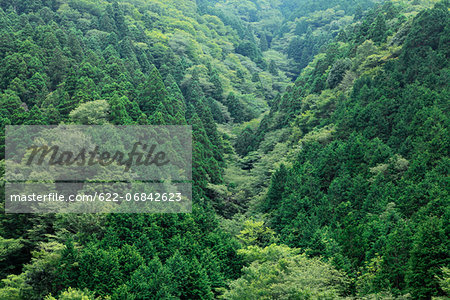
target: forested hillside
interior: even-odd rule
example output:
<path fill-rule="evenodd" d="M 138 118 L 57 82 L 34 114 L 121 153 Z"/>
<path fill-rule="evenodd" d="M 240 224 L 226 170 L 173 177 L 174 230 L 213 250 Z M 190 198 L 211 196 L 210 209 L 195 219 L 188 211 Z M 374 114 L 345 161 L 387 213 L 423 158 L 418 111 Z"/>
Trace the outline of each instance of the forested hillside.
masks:
<path fill-rule="evenodd" d="M 264 182 L 256 179 L 262 168 L 271 168 L 270 162 L 276 161 L 279 165 L 271 180 L 268 190 L 253 207 L 254 214 L 265 213 L 262 217 L 279 238 L 279 243 L 304 250 L 311 256 L 321 256 L 348 275 L 350 292 L 360 296 L 383 293 L 396 296 L 408 294 L 414 299 L 428 299 L 432 296 L 444 295 L 445 285 L 440 287 L 439 278 L 448 276 L 449 250 L 449 126 L 449 92 L 448 88 L 449 24 L 448 2 L 441 2 L 429 9 L 407 3 L 386 3 L 369 11 L 360 21 L 349 25 L 303 70 L 293 86 L 274 101 L 270 113 L 264 117 L 259 126 L 247 126 L 238 138 L 236 151 L 246 157 L 242 160 L 251 163 L 253 193 L 259 193 Z"/>
<path fill-rule="evenodd" d="M 0 79 L 1 169 L 4 174 L 4 125 L 82 124 L 87 125 L 193 125 L 193 210 L 191 214 L 0 214 L 0 299 L 331 299 L 342 298 L 389 299 L 427 299 L 450 296 L 449 108 L 450 5 L 448 0 L 379 1 L 371 0 L 243 0 L 119 0 L 0 0 Z M 0 194 L 4 197 L 3 177 Z"/>

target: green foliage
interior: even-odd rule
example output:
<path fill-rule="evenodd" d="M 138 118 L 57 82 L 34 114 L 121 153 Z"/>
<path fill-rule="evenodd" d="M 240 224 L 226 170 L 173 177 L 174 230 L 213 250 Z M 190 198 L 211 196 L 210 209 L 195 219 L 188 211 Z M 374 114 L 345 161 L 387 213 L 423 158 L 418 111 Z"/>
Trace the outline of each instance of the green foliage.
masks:
<path fill-rule="evenodd" d="M 442 224 L 442 220 L 434 217 L 424 222 L 419 228 L 415 236 L 408 267 L 408 272 L 406 278 L 411 295 L 417 299 L 428 299 L 432 296 L 436 296 L 442 293 L 437 277 L 441 275 L 441 270 L 439 266 L 447 264 L 449 260 L 448 249 L 448 240 Z"/>
<path fill-rule="evenodd" d="M 429 9 L 418 6 L 387 4 L 376 7 L 340 35 L 338 41 L 323 49 L 301 73 L 293 87 L 272 102 L 271 110 L 252 133 L 252 152 L 242 159 L 253 159 L 251 174 L 255 175 L 260 166 L 269 167 L 265 162 L 280 155 L 280 149 L 292 149 L 281 152 L 281 156 L 294 155 L 287 168 L 283 165 L 277 166 L 265 195 L 250 209 L 266 214 L 268 223 L 275 231 L 281 242 L 291 247 L 304 249 L 308 254 L 328 257 L 332 264 L 354 278 L 348 291 L 362 297 L 394 297 L 410 295 L 413 299 L 427 299 L 446 296 L 439 284 L 443 277 L 442 271 L 449 263 L 448 233 L 446 220 L 448 213 L 448 188 L 444 178 L 448 177 L 448 138 L 448 112 L 445 108 L 449 91 L 444 83 L 448 72 L 448 47 L 439 42 L 447 36 L 446 28 L 449 22 L 448 3 L 444 1 Z M 282 130 L 289 132 L 290 137 L 273 139 Z M 298 25 L 298 32 L 308 32 L 308 27 Z M 298 37 L 293 43 L 305 43 Z M 254 186 L 264 184 L 256 180 Z"/>
<path fill-rule="evenodd" d="M 251 265 L 244 267 L 242 277 L 234 281 L 230 285 L 230 289 L 223 295 L 223 299 L 294 299 L 307 299 L 338 298 L 340 292 L 345 285 L 345 280 L 342 274 L 336 270 L 330 265 L 317 258 L 309 258 L 304 254 L 300 254 L 295 250 L 283 245 L 278 246 L 273 244 L 264 248 L 252 246 L 239 251 Z"/>
<path fill-rule="evenodd" d="M 45 297 L 44 300 L 95 300 L 95 299 L 92 292 L 73 289 L 69 287 L 66 291 L 64 291 L 60 294 L 58 298 L 53 297 L 50 295 Z"/>
<path fill-rule="evenodd" d="M 225 105 L 227 106 L 231 116 L 234 120 L 234 121 L 238 123 L 247 121 L 251 120 L 254 116 L 242 102 L 234 93 L 230 93 L 226 99 L 225 100 Z"/>
<path fill-rule="evenodd" d="M 167 97 L 167 92 L 165 88 L 164 84 L 158 70 L 154 67 L 149 76 L 149 80 L 143 84 L 142 91 L 140 94 L 140 105 L 141 109 L 145 114 L 150 115 L 156 111 L 159 104 L 165 104 Z"/>
<path fill-rule="evenodd" d="M 110 111 L 109 117 L 113 124 L 120 125 L 128 125 L 132 123 L 132 120 L 128 113 L 126 109 L 129 102 L 129 100 L 124 96 L 120 98 L 116 93 L 109 101 Z"/>
<path fill-rule="evenodd" d="M 448 111 L 449 1 L 295 0 L 271 1 L 200 0 L 46 1 L 0 1 L 0 125 L 101 124 L 128 125 L 191 125 L 193 129 L 193 214 L 47 215 L 0 215 L 0 299 L 244 299 L 334 299 L 342 296 L 427 299 L 448 296 L 449 238 L 448 156 L 450 147 Z M 4 129 L 0 135 L 0 159 L 4 158 Z"/>
<path fill-rule="evenodd" d="M 269 228 L 265 226 L 263 221 L 256 221 L 248 220 L 244 222 L 244 226 L 239 235 L 237 236 L 238 238 L 244 246 L 256 246 L 263 247 L 272 243 L 275 242 L 274 231 Z"/>
<path fill-rule="evenodd" d="M 70 111 L 69 117 L 74 123 L 86 125 L 102 125 L 107 123 L 109 111 L 110 111 L 110 107 L 107 101 L 102 100 L 95 101 L 84 103 L 71 112 Z"/>
<path fill-rule="evenodd" d="M 387 28 L 385 19 L 383 15 L 379 14 L 375 20 L 375 21 L 371 28 L 369 36 L 373 41 L 377 43 L 381 43 L 385 41 L 386 37 Z"/>
<path fill-rule="evenodd" d="M 346 58 L 348 59 L 339 60 L 334 63 L 328 75 L 327 80 L 327 84 L 329 88 L 335 88 L 343 79 L 345 75 L 345 72 L 351 67 L 351 63 L 350 59 Z"/>
<path fill-rule="evenodd" d="M 256 138 L 253 131 L 250 127 L 247 126 L 240 134 L 237 139 L 236 142 L 235 147 L 236 153 L 237 153 L 242 156 L 246 155 L 250 152 L 254 150 L 256 142 L 255 139 Z"/>
<path fill-rule="evenodd" d="M 0 263 L 1 277 L 3 278 L 7 276 L 10 272 L 15 270 L 18 267 L 10 263 L 13 262 L 20 261 L 21 257 L 23 254 L 21 251 L 24 246 L 22 240 L 12 239 L 5 239 L 0 236 Z"/>
<path fill-rule="evenodd" d="M 32 262 L 24 266 L 23 272 L 19 275 L 10 275 L 5 279 L 3 281 L 3 285 L 0 291 L 0 295 L 5 296 L 5 299 L 42 299 L 53 291 L 53 285 L 56 279 L 55 273 L 61 256 L 60 251 L 64 246 L 56 242 L 40 244 L 39 249 L 33 252 L 33 257 Z"/>
<path fill-rule="evenodd" d="M 0 295 L 1 299 L 10 300 L 15 300 L 23 298 L 21 296 L 24 289 L 25 284 L 25 280 L 23 276 L 12 275 L 8 275 L 7 279 L 3 279 L 3 285 L 1 289 L 0 287 Z"/>
<path fill-rule="evenodd" d="M 442 270 L 442 277 L 439 277 L 440 286 L 442 289 L 447 295 L 450 294 L 450 269 L 446 267 L 443 267 Z"/>
<path fill-rule="evenodd" d="M 278 204 L 279 201 L 283 196 L 284 191 L 287 178 L 287 172 L 286 167 L 282 164 L 278 170 L 272 175 L 270 187 L 269 187 L 266 198 L 263 204 L 262 210 L 266 212 Z"/>

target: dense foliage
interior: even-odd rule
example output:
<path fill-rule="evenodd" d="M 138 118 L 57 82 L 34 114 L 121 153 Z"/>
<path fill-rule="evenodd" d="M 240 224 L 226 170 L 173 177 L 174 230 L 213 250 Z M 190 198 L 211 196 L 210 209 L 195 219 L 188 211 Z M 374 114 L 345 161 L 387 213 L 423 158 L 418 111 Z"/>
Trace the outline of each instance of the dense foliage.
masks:
<path fill-rule="evenodd" d="M 261 163 L 273 156 L 286 157 L 282 166 L 273 174 L 268 191 L 254 207 L 255 212 L 265 212 L 268 224 L 278 235 L 281 242 L 291 247 L 304 249 L 312 256 L 324 256 L 337 268 L 345 271 L 351 280 L 350 291 L 360 296 L 387 293 L 397 296 L 408 294 L 414 299 L 427 299 L 445 294 L 439 283 L 443 270 L 450 263 L 448 174 L 449 168 L 449 92 L 448 88 L 449 54 L 449 2 L 443 1 L 428 9 L 388 2 L 368 12 L 361 22 L 350 25 L 321 53 L 302 72 L 291 89 L 275 101 L 269 114 L 265 116 L 258 128 L 247 128 L 242 131 L 236 145 L 241 154 L 256 158 L 251 172 L 258 174 Z"/>
<path fill-rule="evenodd" d="M 118 0 L 0 0 L 0 126 L 26 124 L 193 125 L 193 214 L 49 214 L 44 215 L 0 214 L 0 299 L 331 299 L 345 297 L 430 299 L 449 296 L 450 255 L 449 106 L 450 5 L 448 0 L 381 1 L 369 0 L 282 0 L 278 1 L 258 0 Z M 4 159 L 4 145 L 0 147 L 0 159 Z"/>

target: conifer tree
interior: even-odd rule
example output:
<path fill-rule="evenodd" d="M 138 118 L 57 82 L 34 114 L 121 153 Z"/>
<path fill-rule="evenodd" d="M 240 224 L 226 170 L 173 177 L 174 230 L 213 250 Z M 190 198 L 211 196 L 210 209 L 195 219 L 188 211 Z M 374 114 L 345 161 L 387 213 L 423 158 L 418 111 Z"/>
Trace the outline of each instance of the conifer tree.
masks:
<path fill-rule="evenodd" d="M 278 72 L 276 64 L 272 59 L 269 64 L 269 71 L 272 75 L 277 76 L 278 74 Z"/>
<path fill-rule="evenodd" d="M 444 230 L 442 220 L 436 217 L 431 217 L 420 225 L 414 239 L 413 246 L 410 257 L 406 279 L 411 295 L 416 299 L 429 299 L 433 296 L 440 296 L 444 293 L 440 288 L 438 278 L 441 274 L 441 268 L 449 263 L 450 258 L 449 255 L 450 248 L 448 238 Z"/>
<path fill-rule="evenodd" d="M 166 78 L 165 83 L 166 89 L 168 93 L 167 108 L 171 115 L 173 116 L 178 114 L 179 113 L 183 116 L 186 112 L 186 105 L 184 97 L 179 87 L 174 78 L 170 73 Z"/>
<path fill-rule="evenodd" d="M 176 284 L 172 281 L 173 273 L 167 267 L 163 266 L 159 258 L 155 257 L 147 265 L 143 264 L 132 274 L 130 281 L 126 284 L 129 288 L 128 292 L 121 296 L 126 297 L 131 295 L 137 298 L 146 299 L 156 298 L 159 299 L 168 299 L 173 298 L 176 291 L 174 285 Z"/>
<path fill-rule="evenodd" d="M 61 120 L 61 116 L 59 110 L 52 104 L 49 105 L 49 106 L 45 108 L 43 113 L 45 121 L 46 124 L 51 125 L 55 125 L 59 124 Z"/>
<path fill-rule="evenodd" d="M 67 117 L 71 111 L 77 107 L 78 103 L 75 99 L 70 97 L 68 93 L 64 91 L 57 91 L 57 93 L 61 95 L 60 96 L 59 102 L 56 107 L 63 117 Z"/>
<path fill-rule="evenodd" d="M 44 98 L 47 94 L 47 89 L 45 81 L 42 75 L 38 72 L 33 75 L 33 76 L 27 83 L 27 90 L 25 102 L 28 104 L 36 104 L 40 105 L 44 99 Z"/>
<path fill-rule="evenodd" d="M 286 183 L 288 179 L 288 173 L 286 168 L 283 163 L 280 167 L 272 176 L 271 184 L 267 193 L 266 198 L 263 205 L 263 211 L 267 211 L 271 210 L 279 204 L 281 198 L 282 199 L 285 188 Z"/>
<path fill-rule="evenodd" d="M 167 125 L 172 123 L 171 117 L 168 113 L 163 103 L 159 103 L 159 104 L 154 112 L 150 118 L 150 120 L 149 120 L 152 125 Z"/>
<path fill-rule="evenodd" d="M 123 37 L 127 35 L 128 31 L 128 28 L 126 24 L 125 25 L 125 20 L 124 13 L 122 9 L 119 5 L 117 1 L 115 1 L 112 6 L 113 18 L 115 22 L 115 25 L 117 29 L 117 33 L 119 37 Z"/>
<path fill-rule="evenodd" d="M 25 125 L 47 125 L 46 123 L 46 119 L 43 114 L 42 112 L 37 105 L 34 105 L 30 111 L 28 113 L 27 120 L 25 123 Z"/>
<path fill-rule="evenodd" d="M 114 94 L 112 98 L 109 100 L 110 110 L 109 118 L 111 123 L 117 125 L 128 125 L 132 123 L 132 120 L 128 113 L 126 109 L 126 104 L 129 100 L 125 96 L 121 97 L 120 98 L 118 94 Z"/>
<path fill-rule="evenodd" d="M 142 115 L 143 114 L 137 102 L 135 101 L 129 101 L 129 100 L 125 103 L 126 109 L 126 110 L 128 114 L 135 123 Z"/>
<path fill-rule="evenodd" d="M 236 151 L 239 155 L 244 156 L 248 154 L 250 152 L 254 150 L 254 148 L 255 136 L 253 131 L 248 125 L 240 134 L 236 141 L 235 148 Z"/>
<path fill-rule="evenodd" d="M 165 265 L 168 269 L 170 269 L 173 275 L 172 279 L 176 287 L 173 292 L 175 296 L 179 297 L 181 299 L 213 299 L 213 294 L 210 288 L 209 279 L 206 272 L 201 266 L 196 258 L 190 259 L 184 258 L 177 250 L 173 256 L 168 259 Z"/>
<path fill-rule="evenodd" d="M 262 52 L 267 51 L 269 47 L 266 35 L 266 33 L 262 33 L 261 35 L 260 42 L 260 48 Z"/>
<path fill-rule="evenodd" d="M 238 98 L 232 91 L 228 96 L 225 101 L 225 105 L 227 106 L 231 116 L 234 120 L 236 122 L 240 122 L 247 121 L 251 119 L 251 117 L 248 111 Z"/>
<path fill-rule="evenodd" d="M 385 19 L 383 14 L 379 13 L 376 19 L 374 24 L 372 26 L 370 31 L 370 35 L 369 35 L 372 40 L 377 43 L 381 43 L 385 41 L 386 40 L 386 36 L 387 28 Z"/>
<path fill-rule="evenodd" d="M 213 150 L 214 147 L 207 135 L 205 129 L 201 120 L 195 111 L 195 107 L 191 106 L 189 108 L 189 115 L 192 115 L 188 123 L 192 125 L 193 135 L 193 175 L 194 179 L 199 186 L 201 188 L 205 189 L 209 178 L 213 182 L 217 183 L 222 181 L 222 169 L 215 158 Z"/>
<path fill-rule="evenodd" d="M 140 105 L 142 112 L 148 115 L 152 115 L 155 111 L 159 104 L 161 103 L 165 104 L 167 96 L 167 91 L 158 70 L 154 67 L 150 74 L 148 79 L 142 88 L 140 95 Z"/>
<path fill-rule="evenodd" d="M 211 75 L 210 77 L 210 81 L 213 85 L 213 91 L 211 95 L 213 98 L 220 102 L 222 101 L 223 95 L 224 90 L 218 74 L 217 71 L 214 70 Z"/>

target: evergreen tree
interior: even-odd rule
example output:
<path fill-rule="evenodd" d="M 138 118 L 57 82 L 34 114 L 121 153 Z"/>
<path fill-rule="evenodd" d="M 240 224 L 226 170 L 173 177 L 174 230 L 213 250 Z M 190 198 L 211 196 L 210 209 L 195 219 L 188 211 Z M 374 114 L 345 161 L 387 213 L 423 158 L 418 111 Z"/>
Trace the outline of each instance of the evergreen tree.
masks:
<path fill-rule="evenodd" d="M 249 121 L 250 120 L 252 116 L 251 115 L 246 108 L 238 98 L 232 91 L 228 96 L 225 101 L 225 105 L 228 107 L 228 111 L 229 111 L 232 118 L 234 118 L 234 121 L 238 123 L 241 122 Z"/>
<path fill-rule="evenodd" d="M 211 150 L 213 151 L 214 157 L 217 161 L 223 161 L 222 152 L 222 141 L 217 131 L 217 127 L 211 112 L 204 96 L 199 86 L 194 82 L 189 90 L 189 100 L 192 104 L 195 109 L 195 111 L 202 122 L 205 131 L 207 135 L 209 140 L 212 144 Z"/>
<path fill-rule="evenodd" d="M 113 13 L 112 8 L 110 5 L 108 5 L 105 10 L 105 14 L 104 12 L 99 19 L 99 26 L 100 30 L 107 32 L 116 32 L 117 30 L 113 17 Z"/>
<path fill-rule="evenodd" d="M 200 264 L 196 258 L 190 259 L 185 259 L 177 250 L 173 256 L 168 259 L 165 266 L 171 271 L 173 275 L 172 279 L 176 286 L 174 290 L 174 294 L 181 299 L 213 299 L 213 294 L 209 286 L 209 279 L 205 270 L 201 268 Z"/>
<path fill-rule="evenodd" d="M 440 288 L 438 278 L 441 274 L 441 268 L 449 263 L 450 258 L 449 256 L 450 250 L 448 237 L 445 232 L 443 227 L 443 223 L 441 219 L 435 217 L 431 217 L 420 225 L 414 239 L 412 251 L 408 266 L 408 271 L 406 279 L 411 295 L 416 299 L 429 299 L 433 296 L 442 296 L 443 292 Z"/>
<path fill-rule="evenodd" d="M 249 127 L 247 126 L 240 134 L 236 141 L 235 148 L 236 151 L 239 155 L 244 156 L 248 154 L 250 152 L 254 150 L 255 146 L 255 136 L 253 130 Z"/>
<path fill-rule="evenodd" d="M 43 113 L 45 121 L 45 124 L 52 125 L 57 125 L 59 124 L 61 120 L 61 116 L 59 110 L 52 104 L 49 105 L 49 106 L 45 108 Z"/>
<path fill-rule="evenodd" d="M 128 114 L 134 122 L 135 122 L 142 117 L 142 113 L 143 114 L 139 107 L 138 103 L 134 101 L 126 101 L 125 104 L 126 110 Z"/>
<path fill-rule="evenodd" d="M 213 98 L 220 102 L 222 101 L 224 90 L 218 74 L 217 71 L 213 71 L 211 76 L 210 77 L 210 81 L 213 85 L 213 91 L 211 95 Z"/>
<path fill-rule="evenodd" d="M 264 32 L 262 35 L 261 33 L 260 42 L 260 48 L 262 52 L 267 51 L 269 47 L 266 35 Z"/>
<path fill-rule="evenodd" d="M 131 295 L 138 299 L 165 298 L 169 298 L 176 297 L 173 295 L 177 292 L 175 286 L 176 283 L 172 281 L 174 276 L 170 269 L 162 265 L 162 264 L 157 256 L 146 265 L 141 265 L 133 274 L 130 281 L 126 284 L 129 288 L 124 298 Z"/>
<path fill-rule="evenodd" d="M 361 5 L 358 4 L 355 11 L 354 15 L 354 19 L 356 20 L 360 20 L 363 16 L 363 10 L 361 6 Z"/>
<path fill-rule="evenodd" d="M 35 104 L 36 104 L 40 105 L 44 99 L 44 98 L 47 94 L 47 90 L 46 83 L 42 75 L 39 72 L 34 74 L 32 78 L 27 82 L 26 81 L 27 88 L 27 92 L 24 99 L 26 103 L 30 105 Z"/>
<path fill-rule="evenodd" d="M 202 122 L 196 112 L 194 107 L 190 106 L 188 110 L 191 116 L 188 123 L 192 125 L 193 135 L 193 178 L 199 188 L 205 190 L 209 178 L 213 182 L 218 183 L 222 181 L 222 170 L 214 156 L 213 150 L 213 145 L 207 135 Z"/>
<path fill-rule="evenodd" d="M 118 2 L 114 1 L 112 6 L 113 18 L 115 22 L 115 26 L 117 29 L 117 33 L 119 37 L 123 37 L 127 35 L 128 31 L 128 28 L 125 23 L 125 19 L 124 14 L 122 9 L 119 5 Z"/>
<path fill-rule="evenodd" d="M 172 123 L 172 120 L 165 107 L 163 103 L 159 103 L 159 104 L 149 119 L 150 124 L 155 125 L 167 125 Z"/>
<path fill-rule="evenodd" d="M 46 119 L 41 111 L 37 105 L 34 105 L 30 111 L 28 113 L 27 120 L 25 123 L 25 125 L 47 125 L 46 120 Z"/>
<path fill-rule="evenodd" d="M 78 264 L 79 256 L 79 252 L 75 248 L 73 240 L 68 240 L 61 254 L 60 264 L 56 273 L 58 280 L 54 284 L 55 290 L 61 290 L 62 287 L 79 287 L 77 279 L 78 279 L 80 274 Z"/>
<path fill-rule="evenodd" d="M 272 59 L 269 64 L 269 71 L 272 75 L 277 76 L 278 76 L 278 72 L 276 64 Z"/>
<path fill-rule="evenodd" d="M 121 125 L 128 125 L 132 123 L 132 120 L 129 115 L 126 109 L 126 104 L 129 100 L 124 96 L 123 97 L 119 97 L 119 95 L 115 94 L 114 95 L 109 101 L 110 111 L 109 117 L 112 124 Z"/>
<path fill-rule="evenodd" d="M 173 117 L 174 116 L 178 114 L 183 115 L 185 115 L 186 111 L 186 105 L 184 97 L 179 87 L 174 78 L 170 73 L 165 80 L 165 84 L 168 94 L 167 109 Z"/>
<path fill-rule="evenodd" d="M 70 97 L 68 93 L 60 90 L 57 90 L 57 94 L 58 93 L 60 98 L 58 103 L 57 106 L 58 111 L 60 112 L 63 117 L 67 117 L 71 111 L 77 107 L 78 103 L 75 99 Z"/>
<path fill-rule="evenodd" d="M 286 167 L 282 164 L 278 170 L 274 173 L 272 177 L 271 184 L 267 193 L 263 206 L 263 211 L 269 211 L 278 205 L 283 196 L 284 191 L 287 180 L 287 171 Z"/>
<path fill-rule="evenodd" d="M 139 97 L 140 105 L 142 112 L 148 115 L 152 115 L 160 103 L 165 105 L 167 97 L 167 91 L 158 70 L 154 67 L 150 74 L 148 79 L 145 83 L 141 90 Z"/>
<path fill-rule="evenodd" d="M 369 36 L 373 41 L 377 43 L 381 43 L 385 41 L 386 40 L 386 36 L 387 28 L 385 19 L 383 14 L 381 12 L 377 17 L 375 21 L 370 30 L 370 32 Z"/>
<path fill-rule="evenodd" d="M 209 108 L 214 119 L 217 123 L 225 123 L 226 121 L 224 115 L 220 106 L 219 102 L 212 98 L 209 98 L 205 100 L 208 102 Z"/>

